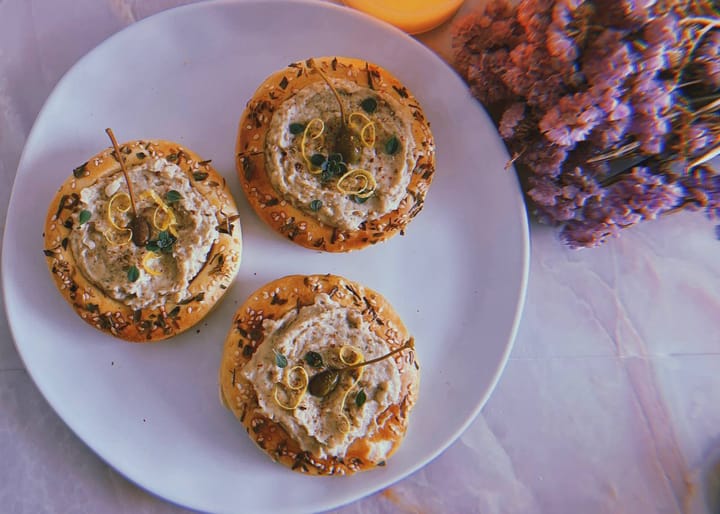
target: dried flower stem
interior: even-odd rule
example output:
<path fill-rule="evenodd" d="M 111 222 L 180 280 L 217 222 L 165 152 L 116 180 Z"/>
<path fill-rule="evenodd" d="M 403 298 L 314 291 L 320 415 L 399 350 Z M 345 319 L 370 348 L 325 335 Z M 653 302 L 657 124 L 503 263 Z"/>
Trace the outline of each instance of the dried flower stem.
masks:
<path fill-rule="evenodd" d="M 714 95 L 710 95 L 693 98 L 686 100 L 690 103 L 698 103 L 706 101 L 720 99 L 720 94 L 712 94 Z"/>
<path fill-rule="evenodd" d="M 695 116 L 699 116 L 706 113 L 712 112 L 720 108 L 720 97 L 702 107 L 694 112 Z"/>
<path fill-rule="evenodd" d="M 720 155 L 720 143 L 718 145 L 711 149 L 707 152 L 690 162 L 687 167 L 688 171 L 695 167 L 700 165 Z"/>
<path fill-rule="evenodd" d="M 129 192 L 129 195 L 134 216 L 137 217 L 137 211 L 134 199 L 133 191 L 130 179 L 118 144 L 113 132 L 111 128 L 106 128 L 106 132 L 110 138 L 112 142 L 117 159 L 120 163 L 121 169 L 127 184 Z"/>
<path fill-rule="evenodd" d="M 589 159 L 585 162 L 589 163 L 593 163 L 603 161 L 620 157 L 629 153 L 635 150 L 641 146 L 641 144 L 638 140 L 625 145 L 621 147 L 616 150 L 599 155 Z"/>
<path fill-rule="evenodd" d="M 695 51 L 704 37 L 713 27 L 713 25 L 709 24 L 700 29 L 689 49 L 685 55 L 681 65 L 678 69 L 678 73 L 681 74 L 684 69 L 691 61 Z M 688 18 L 685 20 L 683 20 L 679 23 L 682 25 L 684 21 L 688 21 L 694 18 Z M 717 20 L 718 26 L 720 26 L 720 20 Z M 713 21 L 708 19 L 706 20 Z"/>
<path fill-rule="evenodd" d="M 509 161 L 505 164 L 504 169 L 505 171 L 509 170 L 520 157 L 525 153 L 526 149 L 527 148 L 523 148 L 520 152 L 515 152 Z"/>
<path fill-rule="evenodd" d="M 720 28 L 720 19 L 701 16 L 697 17 L 689 17 L 679 21 L 679 25 L 683 25 L 698 24 L 707 26 L 712 27 Z"/>

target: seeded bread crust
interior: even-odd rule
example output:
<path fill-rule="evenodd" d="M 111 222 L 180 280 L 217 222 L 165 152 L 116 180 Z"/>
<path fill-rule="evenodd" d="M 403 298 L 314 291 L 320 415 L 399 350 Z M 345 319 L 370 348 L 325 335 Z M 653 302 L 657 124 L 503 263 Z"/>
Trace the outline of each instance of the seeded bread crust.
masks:
<path fill-rule="evenodd" d="M 85 277 L 76 265 L 75 257 L 68 242 L 70 233 L 79 227 L 77 220 L 80 209 L 79 192 L 102 177 L 119 172 L 121 168 L 112 148 L 104 150 L 74 170 L 72 175 L 63 183 L 50 204 L 45 224 L 44 241 L 44 252 L 49 269 L 60 292 L 82 319 L 99 330 L 128 341 L 137 342 L 151 342 L 169 338 L 186 330 L 201 320 L 222 296 L 237 274 L 241 259 L 241 230 L 236 206 L 225 180 L 214 170 L 210 164 L 188 149 L 173 142 L 158 140 L 125 142 L 120 149 L 127 167 L 132 168 L 153 157 L 164 157 L 177 165 L 188 175 L 190 182 L 216 210 L 219 236 L 208 254 L 206 263 L 189 285 L 190 298 L 180 304 L 169 303 L 156 309 L 134 309 L 109 297 Z"/>
<path fill-rule="evenodd" d="M 435 170 L 435 145 L 429 124 L 417 100 L 400 81 L 380 66 L 359 59 L 344 57 L 319 57 L 311 60 L 294 62 L 284 69 L 273 74 L 262 83 L 248 103 L 240 121 L 236 149 L 236 165 L 240 181 L 250 204 L 262 220 L 274 230 L 299 245 L 313 249 L 331 252 L 345 252 L 362 248 L 385 240 L 402 231 L 421 210 Z M 264 149 L 267 132 L 273 113 L 286 100 L 308 85 L 323 80 L 313 67 L 318 67 L 330 78 L 350 79 L 362 86 L 382 92 L 394 98 L 412 114 L 412 135 L 416 142 L 416 162 L 406 194 L 397 209 L 376 220 L 364 222 L 357 231 L 343 230 L 327 225 L 292 205 L 276 191 L 269 180 L 265 165 Z"/>
<path fill-rule="evenodd" d="M 376 292 L 339 276 L 331 275 L 292 275 L 271 282 L 254 292 L 237 312 L 225 342 L 219 374 L 220 394 L 222 402 L 243 424 L 252 440 L 274 460 L 298 472 L 314 475 L 347 475 L 385 465 L 385 460 L 399 447 L 407 430 L 409 413 L 417 399 L 420 375 L 419 366 L 414 350 L 406 350 L 393 357 L 401 375 L 401 400 L 380 413 L 366 436 L 353 440 L 345 457 L 322 457 L 300 449 L 300 445 L 284 427 L 270 418 L 259 405 L 253 385 L 244 378 L 241 371 L 265 339 L 262 325 L 263 319 L 279 319 L 289 311 L 313 304 L 318 294 L 325 293 L 343 306 L 355 306 L 363 311 L 363 317 L 371 326 L 373 331 L 387 342 L 392 349 L 399 347 L 409 338 L 408 330 L 386 299 Z M 380 441 L 388 442 L 390 448 L 383 460 L 375 462 L 367 458 L 371 445 Z"/>

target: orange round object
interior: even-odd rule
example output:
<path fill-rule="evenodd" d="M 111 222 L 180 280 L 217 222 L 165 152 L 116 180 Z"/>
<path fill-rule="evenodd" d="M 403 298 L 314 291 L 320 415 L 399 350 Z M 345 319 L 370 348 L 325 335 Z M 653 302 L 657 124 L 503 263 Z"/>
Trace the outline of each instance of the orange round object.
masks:
<path fill-rule="evenodd" d="M 345 4 L 356 9 L 388 22 L 411 34 L 417 34 L 425 32 L 437 27 L 452 17 L 461 5 L 464 0 L 343 0 Z"/>

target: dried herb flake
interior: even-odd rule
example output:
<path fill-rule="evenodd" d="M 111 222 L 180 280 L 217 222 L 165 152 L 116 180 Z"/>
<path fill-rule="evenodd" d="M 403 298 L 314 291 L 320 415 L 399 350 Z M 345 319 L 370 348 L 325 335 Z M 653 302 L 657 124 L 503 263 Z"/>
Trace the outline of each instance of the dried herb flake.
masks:
<path fill-rule="evenodd" d="M 73 174 L 75 178 L 80 178 L 84 176 L 86 171 L 86 169 L 88 162 L 86 162 L 81 165 L 73 169 Z"/>

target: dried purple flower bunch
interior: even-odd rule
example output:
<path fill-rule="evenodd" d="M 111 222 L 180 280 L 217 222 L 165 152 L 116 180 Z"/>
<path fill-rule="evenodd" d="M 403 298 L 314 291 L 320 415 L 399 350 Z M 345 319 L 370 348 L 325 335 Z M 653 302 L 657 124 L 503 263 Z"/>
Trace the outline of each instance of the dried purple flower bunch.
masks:
<path fill-rule="evenodd" d="M 489 110 L 519 169 L 532 211 L 540 220 L 561 226 L 561 238 L 571 247 L 595 247 L 624 228 L 659 215 L 685 209 L 705 209 L 710 217 L 720 217 L 720 176 L 707 163 L 720 153 L 720 17 L 710 1 L 628 0 L 522 0 L 518 6 L 499 0 L 490 2 L 484 13 L 470 15 L 457 25 L 453 43 L 457 67 L 475 95 Z"/>

